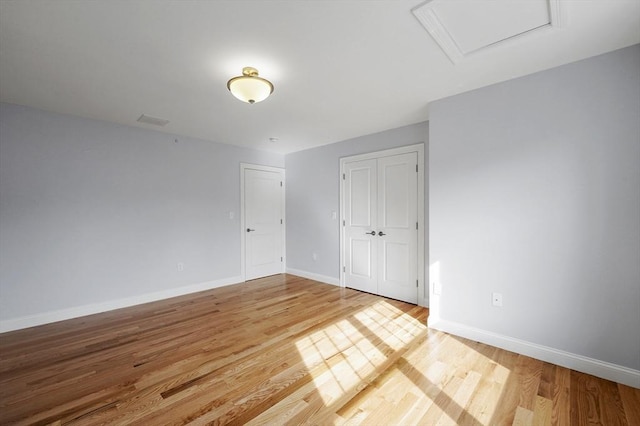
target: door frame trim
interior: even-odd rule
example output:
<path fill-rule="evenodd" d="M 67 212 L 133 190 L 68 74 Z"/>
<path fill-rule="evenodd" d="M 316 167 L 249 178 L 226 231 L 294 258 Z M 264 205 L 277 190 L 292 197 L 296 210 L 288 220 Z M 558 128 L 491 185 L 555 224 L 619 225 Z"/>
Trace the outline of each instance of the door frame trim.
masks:
<path fill-rule="evenodd" d="M 425 244 L 427 232 L 425 220 L 425 159 L 424 157 L 425 143 L 417 144 L 340 158 L 340 172 L 339 176 L 340 186 L 340 264 L 339 268 L 340 280 L 340 286 L 345 288 L 345 273 L 343 269 L 345 265 L 344 223 L 346 219 L 344 215 L 345 200 L 344 199 L 345 193 L 343 176 L 346 163 L 414 152 L 417 153 L 418 168 L 417 197 L 417 217 L 419 230 L 418 234 L 417 249 L 418 305 L 428 307 L 428 286 L 425 285 L 426 281 L 425 270 Z"/>
<path fill-rule="evenodd" d="M 281 273 L 286 272 L 286 214 L 285 203 L 286 197 L 285 193 L 286 189 L 286 172 L 284 168 L 246 163 L 240 163 L 240 223 L 241 259 L 241 278 L 242 282 L 246 282 L 246 255 L 245 250 L 246 246 L 245 237 L 246 239 L 245 224 L 245 170 L 256 170 L 281 173 L 282 177 L 283 187 L 281 204 L 283 225 L 281 228 L 282 232 L 282 254 L 283 260 L 282 262 Z"/>

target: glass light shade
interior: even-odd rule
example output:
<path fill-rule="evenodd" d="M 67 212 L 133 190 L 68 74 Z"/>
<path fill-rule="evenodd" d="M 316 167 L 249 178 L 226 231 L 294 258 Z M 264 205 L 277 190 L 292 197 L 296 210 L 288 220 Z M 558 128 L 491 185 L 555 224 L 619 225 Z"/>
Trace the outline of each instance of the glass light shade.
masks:
<path fill-rule="evenodd" d="M 229 91 L 239 100 L 252 104 L 262 101 L 268 97 L 273 91 L 273 86 L 271 82 L 258 76 L 257 70 L 249 67 L 243 68 L 243 76 L 233 77 L 227 84 Z"/>

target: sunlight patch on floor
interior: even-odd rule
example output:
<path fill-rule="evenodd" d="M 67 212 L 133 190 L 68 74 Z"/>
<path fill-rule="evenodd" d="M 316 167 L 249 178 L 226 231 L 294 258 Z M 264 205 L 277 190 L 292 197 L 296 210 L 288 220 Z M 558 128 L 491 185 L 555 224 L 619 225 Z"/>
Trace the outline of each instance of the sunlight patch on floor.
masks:
<path fill-rule="evenodd" d="M 435 331 L 428 331 L 424 323 L 394 307 L 393 302 L 379 301 L 349 316 L 314 331 L 297 340 L 295 346 L 306 369 L 299 371 L 310 379 L 305 385 L 255 419 L 254 424 L 282 423 L 289 419 L 304 419 L 323 424 L 445 424 L 453 425 L 458 423 L 487 425 L 492 422 L 505 386 L 512 372 L 492 356 L 492 348 Z M 491 392 L 479 392 L 479 388 L 490 388 Z"/>
<path fill-rule="evenodd" d="M 311 375 L 315 388 L 323 400 L 324 404 L 328 405 L 355 388 L 368 385 L 366 378 L 384 365 L 390 355 L 410 344 L 418 335 L 426 329 L 425 325 L 385 301 L 380 301 L 359 311 L 350 318 L 339 321 L 300 339 L 296 343 L 296 347 Z"/>

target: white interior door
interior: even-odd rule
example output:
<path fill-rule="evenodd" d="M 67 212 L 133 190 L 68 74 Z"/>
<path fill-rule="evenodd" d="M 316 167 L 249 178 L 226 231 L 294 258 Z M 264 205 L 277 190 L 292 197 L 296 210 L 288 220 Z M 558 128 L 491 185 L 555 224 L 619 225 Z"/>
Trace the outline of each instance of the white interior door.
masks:
<path fill-rule="evenodd" d="M 418 302 L 417 276 L 418 270 L 417 255 L 418 224 L 417 187 L 417 152 L 394 155 L 345 163 L 343 169 L 344 185 L 343 189 L 344 241 L 344 283 L 348 287 L 413 303 Z"/>
<path fill-rule="evenodd" d="M 378 242 L 379 246 L 378 277 L 378 294 L 388 297 L 413 303 L 417 303 L 417 181 L 417 153 L 413 152 L 378 159 Z"/>
<path fill-rule="evenodd" d="M 346 203 L 344 207 L 345 227 L 345 239 L 344 250 L 348 253 L 345 259 L 345 274 L 348 287 L 372 293 L 377 293 L 377 237 L 376 232 L 378 211 L 377 206 L 377 160 L 365 160 L 345 164 L 344 168 L 345 178 L 345 197 Z"/>
<path fill-rule="evenodd" d="M 284 267 L 283 256 L 284 226 L 283 203 L 284 197 L 283 170 L 264 170 L 248 168 L 244 168 L 244 201 L 243 205 L 245 277 L 246 280 L 282 273 Z"/>

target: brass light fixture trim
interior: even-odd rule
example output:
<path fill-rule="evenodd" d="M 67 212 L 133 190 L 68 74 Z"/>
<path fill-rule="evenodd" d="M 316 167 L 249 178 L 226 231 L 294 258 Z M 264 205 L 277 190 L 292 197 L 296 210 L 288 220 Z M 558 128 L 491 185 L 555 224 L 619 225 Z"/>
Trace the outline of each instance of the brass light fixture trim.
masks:
<path fill-rule="evenodd" d="M 227 82 L 227 88 L 238 100 L 252 104 L 263 101 L 265 99 L 273 92 L 274 88 L 273 84 L 269 81 L 259 76 L 258 69 L 251 67 L 244 67 L 242 71 L 242 76 L 238 76 L 231 79 Z"/>

